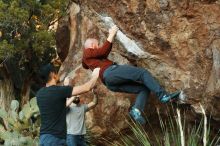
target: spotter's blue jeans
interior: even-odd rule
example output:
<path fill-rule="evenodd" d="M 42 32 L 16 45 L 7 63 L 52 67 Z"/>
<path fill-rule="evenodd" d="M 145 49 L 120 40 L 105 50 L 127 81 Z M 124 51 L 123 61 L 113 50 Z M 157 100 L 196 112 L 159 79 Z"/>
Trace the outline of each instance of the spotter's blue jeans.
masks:
<path fill-rule="evenodd" d="M 67 134 L 67 146 L 87 146 L 85 140 L 84 135 L 77 135 Z"/>
<path fill-rule="evenodd" d="M 44 134 L 40 135 L 40 146 L 66 146 L 66 139 L 61 139 L 54 136 L 50 134 Z"/>

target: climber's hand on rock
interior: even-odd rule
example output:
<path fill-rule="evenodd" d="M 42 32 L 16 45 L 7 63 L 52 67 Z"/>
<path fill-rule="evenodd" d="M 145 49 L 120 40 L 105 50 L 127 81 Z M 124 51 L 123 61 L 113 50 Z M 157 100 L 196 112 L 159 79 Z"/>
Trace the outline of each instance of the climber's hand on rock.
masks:
<path fill-rule="evenodd" d="M 112 42 L 116 34 L 119 29 L 115 24 L 114 26 L 109 29 L 109 35 L 107 39 L 109 42 Z"/>
<path fill-rule="evenodd" d="M 114 36 L 117 32 L 119 29 L 115 24 L 114 26 L 109 29 L 109 34 Z"/>

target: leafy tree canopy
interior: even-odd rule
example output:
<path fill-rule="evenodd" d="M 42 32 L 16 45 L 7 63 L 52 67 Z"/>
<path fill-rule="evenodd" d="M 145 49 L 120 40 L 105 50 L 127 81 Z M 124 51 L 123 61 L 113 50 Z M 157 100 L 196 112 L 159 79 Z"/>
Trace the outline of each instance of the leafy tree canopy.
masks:
<path fill-rule="evenodd" d="M 67 0 L 0 0 L 0 60 L 1 62 L 6 59 L 11 61 L 13 65 L 17 68 L 19 73 L 22 73 L 23 80 L 37 70 L 40 65 L 50 61 L 56 55 L 55 50 L 55 34 L 54 30 L 49 29 L 52 24 L 59 18 L 64 15 L 67 8 L 68 2 Z"/>
<path fill-rule="evenodd" d="M 0 59 L 4 59 L 7 56 L 12 56 L 17 53 L 24 57 L 22 61 L 29 60 L 27 53 L 36 53 L 37 57 L 42 57 L 46 49 L 53 48 L 55 47 L 54 32 L 48 30 L 50 24 L 54 21 L 59 17 L 62 16 L 65 11 L 66 5 L 67 5 L 65 0 L 52 0 L 54 1 L 48 0 L 0 0 L 0 42 L 1 40 L 0 47 Z"/>

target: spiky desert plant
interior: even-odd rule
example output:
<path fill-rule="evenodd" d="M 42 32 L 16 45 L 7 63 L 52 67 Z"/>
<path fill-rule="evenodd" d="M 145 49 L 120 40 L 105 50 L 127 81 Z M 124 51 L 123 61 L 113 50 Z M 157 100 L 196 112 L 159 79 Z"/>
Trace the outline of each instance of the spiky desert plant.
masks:
<path fill-rule="evenodd" d="M 148 146 L 152 145 L 156 143 L 157 146 L 171 146 L 175 145 L 182 146 L 198 146 L 202 145 L 211 146 L 216 146 L 220 141 L 220 136 L 218 133 L 213 139 L 211 136 L 210 124 L 207 123 L 207 118 L 205 114 L 203 112 L 203 118 L 199 123 L 199 124 L 196 123 L 192 125 L 186 123 L 185 116 L 186 116 L 183 112 L 182 115 L 179 109 L 177 109 L 177 113 L 173 112 L 176 110 L 171 111 L 168 114 L 168 118 L 164 119 L 161 116 L 158 109 L 158 116 L 160 124 L 161 132 L 162 133 L 158 133 L 154 132 L 153 128 L 145 130 L 142 126 L 134 122 L 135 121 L 128 120 L 129 130 L 130 128 L 131 133 L 120 133 L 122 132 L 116 130 L 115 134 L 119 137 L 120 137 L 118 141 L 116 142 L 112 142 L 111 140 L 107 140 L 105 139 L 108 143 L 109 145 L 120 146 L 131 146 L 135 145 Z M 150 134 L 155 136 L 154 142 L 153 143 L 149 137 Z M 151 122 L 147 119 L 150 128 L 151 126 Z"/>
<path fill-rule="evenodd" d="M 37 136 L 39 132 L 39 110 L 37 106 L 36 99 L 37 98 L 33 98 L 27 103 L 26 103 L 20 112 L 18 111 L 19 103 L 18 101 L 14 100 L 12 100 L 10 109 L 6 112 L 3 108 L 0 108 L 0 120 L 1 118 L 0 127 L 0 138 L 4 143 L 4 145 L 12 146 L 33 145 L 37 145 L 38 141 L 38 137 Z"/>

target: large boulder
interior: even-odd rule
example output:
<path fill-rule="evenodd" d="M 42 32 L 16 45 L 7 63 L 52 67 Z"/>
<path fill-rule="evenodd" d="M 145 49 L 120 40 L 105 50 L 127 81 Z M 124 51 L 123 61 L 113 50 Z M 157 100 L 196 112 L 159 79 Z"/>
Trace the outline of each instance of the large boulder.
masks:
<path fill-rule="evenodd" d="M 85 82 L 89 79 L 91 71 L 83 69 L 81 65 L 82 52 L 83 44 L 88 37 L 94 37 L 100 40 L 101 44 L 105 41 L 109 27 L 115 24 L 120 28 L 120 32 L 117 34 L 110 57 L 120 64 L 130 64 L 145 68 L 150 71 L 157 80 L 165 87 L 167 91 L 183 90 L 187 96 L 185 103 L 191 107 L 195 113 L 201 114 L 200 103 L 205 107 L 207 113 L 212 115 L 213 119 L 219 121 L 220 119 L 219 108 L 220 102 L 219 98 L 220 76 L 220 0 L 195 1 L 173 0 L 123 0 L 119 1 L 113 0 L 79 0 L 78 3 L 73 3 L 72 8 L 77 8 L 77 12 L 70 13 L 70 19 L 66 19 L 63 23 L 70 24 L 70 37 L 69 48 L 63 50 L 68 50 L 68 54 L 60 70 L 62 80 L 67 76 L 73 77 L 76 86 Z M 114 93 L 110 91 L 99 81 L 98 86 L 99 96 L 99 104 L 92 112 L 88 113 L 88 125 L 101 134 L 112 131 L 112 123 L 122 129 L 126 126 L 125 119 L 128 109 L 132 103 L 135 96 L 130 94 Z M 152 94 L 146 109 L 149 114 L 156 114 L 156 108 L 164 108 Z M 91 99 L 92 93 L 84 94 L 87 103 Z M 64 37 L 69 35 L 65 35 L 61 34 Z"/>

